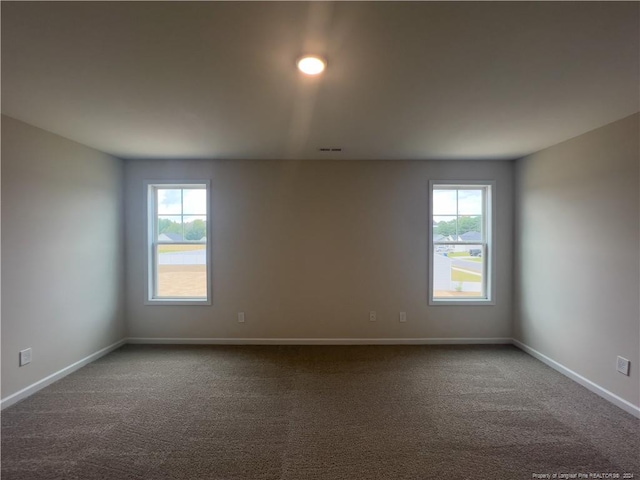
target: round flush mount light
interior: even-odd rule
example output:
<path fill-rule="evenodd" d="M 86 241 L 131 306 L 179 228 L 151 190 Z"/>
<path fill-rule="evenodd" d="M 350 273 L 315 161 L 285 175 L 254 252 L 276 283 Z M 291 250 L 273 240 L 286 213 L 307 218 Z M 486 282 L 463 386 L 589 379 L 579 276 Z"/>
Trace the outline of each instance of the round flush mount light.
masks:
<path fill-rule="evenodd" d="M 318 56 L 312 55 L 306 55 L 299 58 L 296 63 L 299 70 L 303 73 L 307 75 L 317 75 L 321 73 L 325 70 L 326 66 L 326 60 Z"/>

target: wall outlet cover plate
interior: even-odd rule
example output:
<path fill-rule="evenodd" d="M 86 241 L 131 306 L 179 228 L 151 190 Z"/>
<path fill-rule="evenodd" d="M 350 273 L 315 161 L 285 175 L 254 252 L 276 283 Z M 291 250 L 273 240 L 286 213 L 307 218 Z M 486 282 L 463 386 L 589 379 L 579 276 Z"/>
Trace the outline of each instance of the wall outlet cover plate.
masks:
<path fill-rule="evenodd" d="M 19 366 L 23 366 L 28 364 L 31 363 L 32 359 L 32 351 L 31 347 L 23 350 L 22 349 L 19 353 Z"/>
<path fill-rule="evenodd" d="M 628 376 L 629 374 L 630 361 L 628 359 L 618 356 L 617 359 L 617 371 L 623 374 Z"/>

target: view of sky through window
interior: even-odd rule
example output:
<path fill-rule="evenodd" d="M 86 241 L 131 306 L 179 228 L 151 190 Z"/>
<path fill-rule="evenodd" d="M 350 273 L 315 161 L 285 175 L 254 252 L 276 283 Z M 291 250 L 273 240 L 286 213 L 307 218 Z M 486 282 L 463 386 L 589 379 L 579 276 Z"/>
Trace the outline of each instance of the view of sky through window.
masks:
<path fill-rule="evenodd" d="M 158 215 L 189 214 L 205 215 L 207 210 L 206 207 L 206 189 L 158 189 Z"/>

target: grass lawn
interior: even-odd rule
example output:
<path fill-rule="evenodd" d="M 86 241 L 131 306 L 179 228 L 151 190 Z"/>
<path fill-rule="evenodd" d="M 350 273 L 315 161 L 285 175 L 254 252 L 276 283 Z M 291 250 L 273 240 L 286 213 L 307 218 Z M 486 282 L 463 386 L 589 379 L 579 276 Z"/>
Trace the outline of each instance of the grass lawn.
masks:
<path fill-rule="evenodd" d="M 177 245 L 158 245 L 158 253 L 172 253 L 189 251 L 204 250 L 206 249 L 206 245 L 188 245 L 181 244 Z"/>
<path fill-rule="evenodd" d="M 470 273 L 466 271 L 462 271 L 452 267 L 452 280 L 458 282 L 475 282 L 480 283 L 482 278 L 481 275 L 477 274 Z"/>

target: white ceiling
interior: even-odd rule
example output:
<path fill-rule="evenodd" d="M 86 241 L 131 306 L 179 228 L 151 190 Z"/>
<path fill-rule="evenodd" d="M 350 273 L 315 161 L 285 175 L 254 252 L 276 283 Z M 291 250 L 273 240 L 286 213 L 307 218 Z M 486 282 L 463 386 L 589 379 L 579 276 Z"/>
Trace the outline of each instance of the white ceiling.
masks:
<path fill-rule="evenodd" d="M 329 3 L 281 2 L 2 2 L 2 113 L 123 158 L 226 158 L 471 159 L 510 159 L 528 154 L 639 111 L 639 2 L 351 2 Z M 294 60 L 304 51 L 327 56 L 329 69 L 319 78 L 304 77 L 295 70 Z M 320 154 L 318 147 L 343 147 L 343 153 Z"/>

